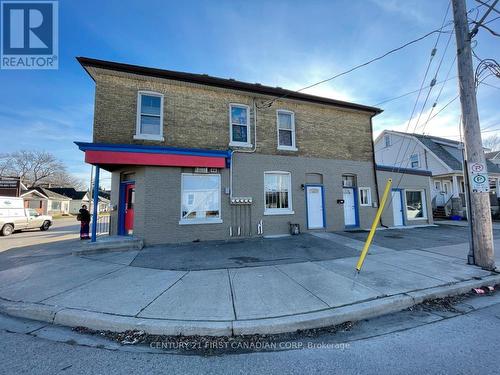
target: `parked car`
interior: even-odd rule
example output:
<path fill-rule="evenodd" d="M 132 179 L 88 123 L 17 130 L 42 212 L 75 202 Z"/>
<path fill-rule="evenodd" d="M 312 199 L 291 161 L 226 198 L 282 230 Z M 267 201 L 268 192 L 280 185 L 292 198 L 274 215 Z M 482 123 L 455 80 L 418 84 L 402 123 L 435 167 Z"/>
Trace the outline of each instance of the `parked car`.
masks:
<path fill-rule="evenodd" d="M 18 230 L 31 229 L 39 228 L 40 230 L 45 231 L 49 229 L 52 224 L 52 216 L 39 214 L 35 209 L 24 208 L 24 202 L 22 198 L 6 197 L 0 197 L 0 235 L 7 236 Z"/>

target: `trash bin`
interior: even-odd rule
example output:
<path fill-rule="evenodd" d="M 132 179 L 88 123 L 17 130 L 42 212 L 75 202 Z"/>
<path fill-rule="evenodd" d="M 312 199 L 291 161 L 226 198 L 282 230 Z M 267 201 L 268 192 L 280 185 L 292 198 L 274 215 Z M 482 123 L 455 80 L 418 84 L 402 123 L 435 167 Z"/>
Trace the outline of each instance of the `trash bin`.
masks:
<path fill-rule="evenodd" d="M 300 225 L 296 223 L 290 223 L 290 234 L 292 235 L 296 235 L 300 234 Z"/>

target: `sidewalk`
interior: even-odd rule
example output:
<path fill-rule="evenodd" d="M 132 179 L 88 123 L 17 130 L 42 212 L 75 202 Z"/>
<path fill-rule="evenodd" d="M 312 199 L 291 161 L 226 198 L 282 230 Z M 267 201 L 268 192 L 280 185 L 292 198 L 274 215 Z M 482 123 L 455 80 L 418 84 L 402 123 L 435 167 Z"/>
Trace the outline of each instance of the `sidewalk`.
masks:
<path fill-rule="evenodd" d="M 193 271 L 156 269 L 130 266 L 139 252 L 135 251 L 78 256 L 68 256 L 13 268 L 0 272 L 0 312 L 15 316 L 51 322 L 68 326 L 85 326 L 93 329 L 118 331 L 137 329 L 153 334 L 220 335 L 288 332 L 337 324 L 351 320 L 359 320 L 402 310 L 426 299 L 467 292 L 473 287 L 500 284 L 500 275 L 464 264 L 467 244 L 459 244 L 444 252 L 442 248 L 419 250 L 396 250 L 375 245 L 358 277 L 354 272 L 357 256 L 334 259 L 238 268 L 225 268 Z M 336 246 L 360 251 L 360 241 L 329 233 L 320 233 L 316 236 L 326 242 L 334 252 Z"/>

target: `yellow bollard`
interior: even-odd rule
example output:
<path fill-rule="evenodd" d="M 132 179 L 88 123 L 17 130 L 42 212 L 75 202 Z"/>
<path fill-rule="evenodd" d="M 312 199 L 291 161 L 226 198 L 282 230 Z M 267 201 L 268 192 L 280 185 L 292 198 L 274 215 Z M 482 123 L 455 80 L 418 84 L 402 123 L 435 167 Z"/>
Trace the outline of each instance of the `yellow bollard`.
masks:
<path fill-rule="evenodd" d="M 362 267 L 375 233 L 376 228 L 378 224 L 389 194 L 392 184 L 392 180 L 393 179 L 389 178 L 386 184 L 382 198 L 378 209 L 375 217 L 372 224 L 369 234 L 359 258 L 356 267 L 357 272 L 359 273 Z"/>

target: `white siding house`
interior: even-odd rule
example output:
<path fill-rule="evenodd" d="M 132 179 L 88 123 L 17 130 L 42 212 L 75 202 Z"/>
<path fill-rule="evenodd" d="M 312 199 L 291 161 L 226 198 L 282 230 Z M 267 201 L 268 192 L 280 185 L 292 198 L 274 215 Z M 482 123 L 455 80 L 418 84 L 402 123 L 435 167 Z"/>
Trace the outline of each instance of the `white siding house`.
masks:
<path fill-rule="evenodd" d="M 465 188 L 462 167 L 462 155 L 463 143 L 452 140 L 426 135 L 384 130 L 376 139 L 374 143 L 376 163 L 379 165 L 430 171 L 432 175 L 431 180 L 431 199 L 433 211 L 435 217 L 455 215 L 465 217 L 466 211 Z M 498 199 L 500 195 L 500 167 L 488 160 L 487 165 L 491 185 L 496 194 L 491 195 L 493 206 L 498 206 Z"/>

